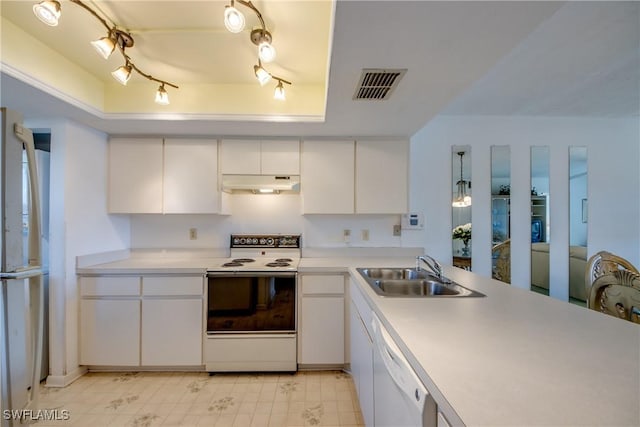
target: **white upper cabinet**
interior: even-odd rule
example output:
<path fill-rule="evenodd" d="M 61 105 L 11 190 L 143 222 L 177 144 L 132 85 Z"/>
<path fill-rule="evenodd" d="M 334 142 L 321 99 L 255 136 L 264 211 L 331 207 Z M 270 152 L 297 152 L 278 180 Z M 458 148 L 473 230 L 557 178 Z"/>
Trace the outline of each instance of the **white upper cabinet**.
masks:
<path fill-rule="evenodd" d="M 293 141 L 289 140 L 279 141 L 274 140 L 270 141 L 261 141 L 261 173 L 267 175 L 300 175 L 300 144 L 298 140 Z"/>
<path fill-rule="evenodd" d="M 193 213 L 197 214 L 218 212 L 219 202 L 217 163 L 217 140 L 181 139 L 166 139 L 164 143 L 163 213 Z"/>
<path fill-rule="evenodd" d="M 220 193 L 218 188 L 217 157 L 217 140 L 180 139 L 128 138 L 111 138 L 109 145 L 109 173 L 108 204 L 110 213 L 189 213 L 194 214 L 219 212 Z"/>
<path fill-rule="evenodd" d="M 300 143 L 296 140 L 222 140 L 221 144 L 220 157 L 221 174 L 276 175 L 298 175 L 300 160 Z"/>
<path fill-rule="evenodd" d="M 396 141 L 356 141 L 356 200 L 355 204 L 356 213 L 371 214 L 381 214 L 404 213 L 408 210 L 408 141 L 404 140 Z"/>
<path fill-rule="evenodd" d="M 354 141 L 304 141 L 302 145 L 301 164 L 301 189 L 304 214 L 354 214 L 354 191 L 355 187 L 354 174 L 355 158 Z"/>
<path fill-rule="evenodd" d="M 222 174 L 260 174 L 261 162 L 261 142 L 258 140 L 221 140 L 220 159 L 220 168 Z"/>
<path fill-rule="evenodd" d="M 111 138 L 109 147 L 108 179 L 109 183 L 108 196 L 109 213 L 162 213 L 162 199 L 163 183 L 162 179 L 163 165 L 163 139 Z"/>

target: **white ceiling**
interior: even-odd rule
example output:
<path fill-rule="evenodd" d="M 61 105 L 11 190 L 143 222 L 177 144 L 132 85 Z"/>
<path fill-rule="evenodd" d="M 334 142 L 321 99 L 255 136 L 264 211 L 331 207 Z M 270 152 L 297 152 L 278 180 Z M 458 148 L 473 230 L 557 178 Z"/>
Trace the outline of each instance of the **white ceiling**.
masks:
<path fill-rule="evenodd" d="M 211 120 L 207 118 L 160 120 L 161 116 L 130 119 L 120 116 L 87 113 L 7 75 L 2 75 L 2 105 L 22 111 L 27 118 L 68 117 L 113 134 L 335 136 L 411 136 L 437 114 L 593 116 L 638 117 L 640 93 L 640 2 L 533 2 L 338 1 L 336 5 L 332 44 L 321 54 L 311 49 L 289 55 L 282 34 L 294 19 L 310 26 L 314 20 L 313 13 L 305 14 L 303 6 L 313 7 L 315 1 L 264 1 L 259 4 L 273 33 L 283 77 L 298 81 L 314 81 L 320 78 L 309 65 L 322 55 L 330 55 L 325 120 L 320 123 L 236 120 Z M 155 75 L 179 83 L 209 79 L 219 81 L 236 80 L 247 65 L 239 60 L 232 64 L 218 58 L 224 55 L 226 42 L 216 39 L 230 37 L 224 31 L 213 31 L 175 34 L 192 39 L 186 48 L 174 41 L 171 34 L 140 33 L 140 50 L 135 53 L 154 62 L 163 57 L 172 58 L 166 68 L 160 67 Z M 192 2 L 160 1 L 152 14 L 145 8 L 133 8 L 130 15 L 119 17 L 117 9 L 121 2 L 112 2 L 114 18 L 138 23 L 137 29 L 149 25 L 179 28 L 206 26 L 209 20 L 220 20 L 218 11 L 207 13 L 193 11 L 188 5 L 223 8 L 224 2 Z M 388 101 L 353 101 L 352 97 L 362 68 L 408 68 L 407 73 Z M 87 61 L 84 66 L 95 75 L 105 75 L 104 62 L 94 54 L 78 54 L 96 35 L 79 34 L 89 30 L 82 27 L 66 35 L 48 32 L 46 37 L 34 30 L 32 34 L 53 46 L 72 61 Z M 32 2 L 18 2 L 27 13 L 11 15 L 12 22 L 35 19 L 30 13 Z M 201 55 L 203 45 L 210 54 L 198 61 L 177 60 L 183 55 Z M 152 47 L 145 40 L 162 36 L 162 47 Z M 285 6 L 298 5 L 302 14 L 288 14 Z M 247 50 L 246 62 L 256 61 L 251 50 Z M 294 37 L 303 41 L 307 33 L 300 30 Z M 10 2 L 2 1 L 3 16 L 7 18 L 5 4 Z M 38 26 L 24 24 L 23 28 L 42 28 Z M 245 39 L 247 49 L 254 47 Z M 66 11 L 71 6 L 63 2 Z"/>

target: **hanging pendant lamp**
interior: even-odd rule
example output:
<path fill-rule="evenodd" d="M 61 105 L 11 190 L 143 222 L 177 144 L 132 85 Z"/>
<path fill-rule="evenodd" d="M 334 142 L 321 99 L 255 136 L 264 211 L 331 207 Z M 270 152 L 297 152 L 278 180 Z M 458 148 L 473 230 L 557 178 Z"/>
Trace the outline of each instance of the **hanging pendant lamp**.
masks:
<path fill-rule="evenodd" d="M 452 204 L 453 207 L 466 207 L 471 205 L 472 201 L 471 196 L 467 194 L 466 190 L 468 182 L 470 188 L 470 181 L 463 180 L 463 157 L 465 153 L 463 150 L 457 153 L 460 157 L 460 179 L 456 182 L 457 188 L 457 195 Z"/>

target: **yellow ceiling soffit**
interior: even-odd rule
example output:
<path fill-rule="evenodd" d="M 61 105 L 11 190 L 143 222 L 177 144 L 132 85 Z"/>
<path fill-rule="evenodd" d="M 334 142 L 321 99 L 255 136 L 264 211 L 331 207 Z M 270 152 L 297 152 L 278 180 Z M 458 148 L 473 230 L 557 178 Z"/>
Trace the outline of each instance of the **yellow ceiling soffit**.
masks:
<path fill-rule="evenodd" d="M 45 44 L 33 37 L 2 17 L 0 22 L 1 40 L 1 60 L 3 72 L 62 99 L 76 106 L 92 112 L 102 112 L 104 108 L 104 84 L 87 71 L 65 58 Z"/>
<path fill-rule="evenodd" d="M 1 46 L 0 55 L 2 71 L 79 108 L 104 118 L 117 118 L 124 113 L 130 118 L 144 119 L 163 118 L 187 119 L 191 117 L 200 119 L 296 122 L 323 122 L 325 117 L 326 91 L 325 84 L 310 85 L 296 84 L 286 88 L 287 101 L 273 100 L 273 89 L 269 87 L 260 88 L 255 85 L 211 84 L 181 84 L 179 89 L 170 91 L 171 105 L 161 106 L 152 101 L 156 87 L 147 81 L 131 82 L 125 87 L 116 83 L 105 83 L 76 64 L 70 61 L 2 16 L 1 22 Z"/>

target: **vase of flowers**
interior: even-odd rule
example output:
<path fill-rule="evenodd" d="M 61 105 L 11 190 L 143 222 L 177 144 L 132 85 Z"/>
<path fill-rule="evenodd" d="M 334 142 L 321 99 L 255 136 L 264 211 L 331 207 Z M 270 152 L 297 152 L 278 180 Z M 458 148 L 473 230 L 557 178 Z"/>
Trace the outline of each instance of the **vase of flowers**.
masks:
<path fill-rule="evenodd" d="M 462 253 L 463 256 L 469 256 L 469 242 L 471 238 L 472 228 L 471 223 L 465 223 L 467 224 L 460 225 L 454 228 L 452 232 L 452 238 L 462 240 L 463 244 Z"/>

